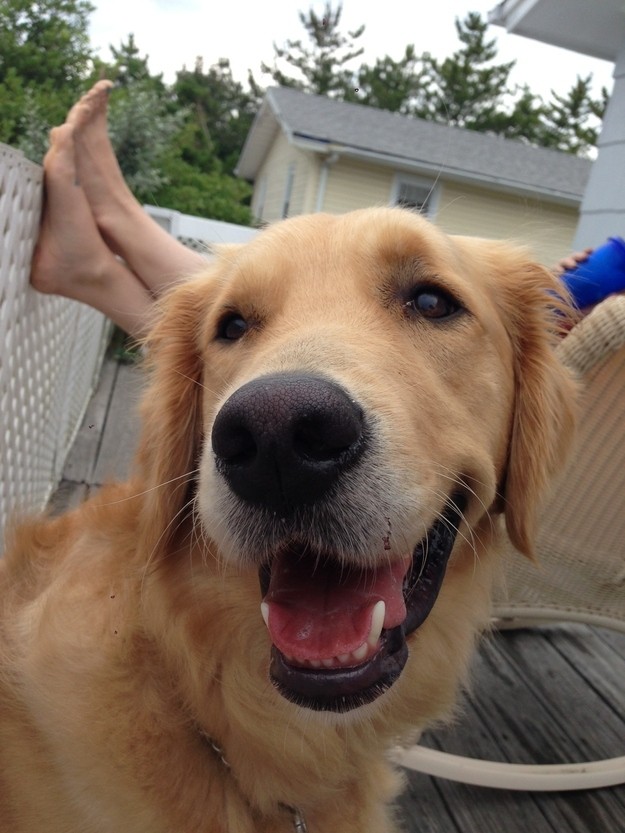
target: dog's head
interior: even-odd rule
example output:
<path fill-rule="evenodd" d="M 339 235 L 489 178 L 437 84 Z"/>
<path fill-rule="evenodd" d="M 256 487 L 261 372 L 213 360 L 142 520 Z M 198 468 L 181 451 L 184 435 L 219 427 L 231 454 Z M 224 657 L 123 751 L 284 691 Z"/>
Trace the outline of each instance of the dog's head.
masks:
<path fill-rule="evenodd" d="M 144 404 L 145 430 L 139 460 L 148 487 L 144 520 L 150 556 L 171 552 L 179 529 L 194 524 L 189 547 L 208 540 L 226 566 L 259 573 L 258 604 L 268 628 L 271 678 L 284 697 L 315 710 L 346 711 L 376 699 L 403 675 L 409 652 L 415 668 L 428 653 L 428 676 L 436 676 L 436 664 L 456 664 L 485 614 L 492 569 L 493 515 L 503 512 L 512 542 L 530 555 L 537 499 L 562 459 L 572 427 L 573 384 L 552 353 L 557 324 L 555 279 L 518 249 L 501 243 L 448 237 L 411 212 L 375 208 L 337 217 L 322 215 L 297 218 L 271 227 L 246 246 L 223 249 L 214 267 L 171 293 L 149 341 L 154 376 Z M 420 637 L 429 627 L 444 635 L 429 645 Z"/>

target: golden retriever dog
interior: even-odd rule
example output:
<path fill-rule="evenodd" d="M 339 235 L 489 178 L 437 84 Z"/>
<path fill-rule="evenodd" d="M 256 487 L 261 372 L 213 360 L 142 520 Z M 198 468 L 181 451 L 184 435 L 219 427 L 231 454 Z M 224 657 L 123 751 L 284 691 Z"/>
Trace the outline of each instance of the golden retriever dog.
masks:
<path fill-rule="evenodd" d="M 142 437 L 131 477 L 63 516 L 27 521 L 13 531 L 0 575 L 0 830 L 14 833 L 386 833 L 396 829 L 391 804 L 401 781 L 386 759 L 389 748 L 407 732 L 449 713 L 479 631 L 487 623 L 501 517 L 515 546 L 530 556 L 538 497 L 563 458 L 572 429 L 575 385 L 552 353 L 559 323 L 556 279 L 517 248 L 498 242 L 449 237 L 412 212 L 381 207 L 340 216 L 316 215 L 279 222 L 242 247 L 225 247 L 204 273 L 172 290 L 146 343 L 150 375 L 142 406 Z"/>

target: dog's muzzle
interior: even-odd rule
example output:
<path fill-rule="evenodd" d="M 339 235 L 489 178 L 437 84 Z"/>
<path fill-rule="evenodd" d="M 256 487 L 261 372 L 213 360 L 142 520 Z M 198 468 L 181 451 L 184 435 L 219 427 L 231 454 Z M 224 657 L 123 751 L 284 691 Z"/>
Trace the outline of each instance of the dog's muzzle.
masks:
<path fill-rule="evenodd" d="M 383 551 L 368 560 L 376 566 L 359 566 L 357 558 L 338 557 L 330 534 L 319 526 L 317 506 L 331 503 L 335 514 L 345 512 L 346 491 L 340 486 L 361 467 L 369 446 L 369 431 L 362 407 L 341 387 L 324 377 L 284 373 L 261 377 L 239 388 L 223 405 L 214 422 L 212 440 L 216 468 L 238 500 L 250 508 L 246 514 L 262 516 L 264 528 L 271 530 L 272 542 L 260 565 L 261 608 L 272 642 L 271 679 L 285 698 L 312 710 L 347 711 L 373 701 L 398 679 L 408 658 L 407 636 L 426 620 L 438 596 L 464 505 L 461 494 L 452 495 L 426 536 L 403 558 L 389 559 Z M 276 536 L 274 527 L 285 530 L 284 537 Z M 305 519 L 309 517 L 310 535 L 306 533 Z"/>
<path fill-rule="evenodd" d="M 362 410 L 341 387 L 329 380 L 314 376 L 283 373 L 261 377 L 240 387 L 226 402 L 217 415 L 212 432 L 212 441 L 217 469 L 237 496 L 250 504 L 263 507 L 284 516 L 300 506 L 313 503 L 324 497 L 344 472 L 358 461 L 366 446 L 366 434 Z"/>

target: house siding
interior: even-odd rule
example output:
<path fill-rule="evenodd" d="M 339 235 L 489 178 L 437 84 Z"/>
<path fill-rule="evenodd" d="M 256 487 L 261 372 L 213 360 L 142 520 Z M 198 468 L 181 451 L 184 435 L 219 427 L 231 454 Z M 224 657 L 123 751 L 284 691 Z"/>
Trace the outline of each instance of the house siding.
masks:
<path fill-rule="evenodd" d="M 312 194 L 317 177 L 318 164 L 313 154 L 300 150 L 289 143 L 284 133 L 279 132 L 259 170 L 256 181 L 263 184 L 262 194 L 259 187 L 255 188 L 252 203 L 252 210 L 258 220 L 265 222 L 272 222 L 283 218 L 283 213 L 288 180 L 292 176 L 289 200 L 288 216 L 293 216 L 314 210 L 314 200 Z"/>
<path fill-rule="evenodd" d="M 572 250 L 575 231 L 579 215 L 576 208 L 469 186 L 462 186 L 455 183 L 441 182 L 435 221 L 446 233 L 514 240 L 530 246 L 538 259 L 549 266 Z"/>
<path fill-rule="evenodd" d="M 367 206 L 388 205 L 396 189 L 397 169 L 353 160 L 344 157 L 329 165 L 324 187 L 321 175 L 322 159 L 317 154 L 292 146 L 283 132 L 279 131 L 258 173 L 252 208 L 259 220 L 270 222 L 282 219 L 288 182 L 291 181 L 288 210 L 288 217 L 319 210 L 334 214 L 340 214 Z M 436 185 L 436 193 L 431 206 L 431 217 L 446 233 L 514 240 L 529 245 L 540 261 L 550 266 L 571 250 L 579 213 L 576 208 L 479 187 L 469 183 L 446 182 L 441 178 Z"/>
<path fill-rule="evenodd" d="M 314 203 L 319 164 L 315 154 L 295 149 L 296 163 L 296 172 L 289 216 L 294 216 L 314 211 Z"/>
<path fill-rule="evenodd" d="M 324 200 L 321 206 L 322 211 L 335 214 L 339 214 L 362 207 L 389 204 L 394 177 L 394 171 L 389 168 L 378 167 L 340 158 L 331 168 L 328 175 Z"/>

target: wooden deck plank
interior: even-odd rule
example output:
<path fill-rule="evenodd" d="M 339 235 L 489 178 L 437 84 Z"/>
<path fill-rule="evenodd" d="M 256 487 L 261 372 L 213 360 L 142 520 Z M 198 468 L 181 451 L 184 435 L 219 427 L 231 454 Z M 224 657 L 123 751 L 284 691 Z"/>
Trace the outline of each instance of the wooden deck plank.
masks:
<path fill-rule="evenodd" d="M 98 385 L 88 405 L 80 427 L 75 439 L 71 452 L 66 460 L 63 472 L 63 479 L 77 483 L 93 483 L 93 477 L 100 441 L 110 409 L 111 401 L 120 365 L 112 359 L 106 358 L 103 364 Z"/>
<path fill-rule="evenodd" d="M 526 793 L 487 789 L 449 782 L 438 779 L 438 784 L 441 794 L 439 822 L 431 829 L 445 833 L 528 833 L 573 833 L 573 828 L 565 826 L 554 827 L 545 816 L 540 806 L 536 803 L 533 795 Z M 410 806 L 405 811 L 402 820 L 404 830 L 408 833 L 422 833 L 422 821 L 418 814 L 412 813 Z M 413 785 L 416 777 L 411 772 L 410 780 Z M 592 828 L 594 833 L 599 833 L 600 828 Z M 408 798 L 413 800 L 414 793 L 409 793 Z M 574 833 L 583 833 L 576 829 Z"/>
<path fill-rule="evenodd" d="M 427 779 L 424 775 L 410 772 L 408 776 L 409 786 L 399 803 L 402 810 L 403 827 L 407 833 L 422 833 L 419 794 L 428 780 L 433 781 L 439 796 L 437 809 L 439 817 L 432 829 L 444 833 L 519 833 L 562 833 L 566 828 L 554 827 L 548 820 L 532 794 L 525 792 L 516 792 L 475 787 L 440 779 Z M 487 758 L 492 757 L 493 741 L 484 727 L 483 723 L 471 707 L 468 705 L 462 724 L 445 732 L 444 742 L 439 741 L 439 733 L 428 733 L 424 740 L 424 744 L 453 753 Z"/>
<path fill-rule="evenodd" d="M 601 700 L 597 692 L 575 682 L 574 651 L 560 661 L 572 672 L 563 674 L 561 664 L 551 656 L 557 653 L 549 643 L 557 629 L 547 635 L 540 632 L 520 632 L 502 635 L 484 644 L 476 660 L 473 693 L 466 699 L 463 718 L 452 729 L 426 734 L 423 743 L 452 753 L 494 760 L 511 760 L 534 763 L 581 758 L 585 739 L 592 750 L 610 757 L 624 754 L 622 719 L 603 701 L 594 720 L 586 719 Z M 579 833 L 625 830 L 625 787 L 575 793 L 519 793 L 462 786 L 440 779 L 439 783 L 444 802 L 456 825 L 466 831 L 524 833 L 528 830 Z M 608 712 L 615 731 L 602 732 L 601 721 Z M 625 667 L 621 664 L 613 669 L 614 679 L 624 679 Z M 570 709 L 572 698 L 579 702 L 574 711 Z M 584 721 L 575 720 L 575 714 L 584 714 Z M 600 738 L 594 736 L 598 724 Z"/>
<path fill-rule="evenodd" d="M 552 763 L 563 755 L 579 761 L 594 757 L 611 755 L 625 734 L 625 724 L 615 711 L 580 675 L 578 668 L 588 660 L 581 636 L 573 641 L 560 641 L 561 651 L 554 649 L 553 640 L 560 640 L 561 634 L 557 627 L 546 633 L 539 631 L 520 631 L 498 634 L 485 642 L 481 655 L 489 665 L 491 681 L 488 692 L 481 691 L 480 702 L 492 710 L 502 709 L 502 703 L 509 702 L 514 706 L 513 711 L 502 710 L 502 716 L 519 747 L 518 752 L 527 763 Z M 509 674 L 505 700 L 500 692 L 493 696 L 493 684 L 505 673 Z M 604 673 L 607 684 L 614 688 L 619 673 L 615 667 L 605 666 Z M 621 664 L 620 673 L 625 671 Z"/>
<path fill-rule="evenodd" d="M 98 484 L 126 477 L 138 442 L 139 426 L 137 407 L 144 383 L 144 375 L 140 365 L 120 364 L 118 370 L 97 454 L 93 475 L 94 482 Z"/>
<path fill-rule="evenodd" d="M 578 629 L 578 639 L 567 644 L 566 657 L 552 646 L 567 629 L 551 628 L 547 632 L 535 631 L 512 632 L 499 636 L 499 644 L 485 645 L 493 676 L 499 674 L 503 666 L 507 666 L 513 685 L 506 702 L 500 702 L 498 692 L 492 692 L 492 674 L 488 691 L 474 696 L 474 703 L 485 725 L 495 725 L 502 734 L 502 745 L 509 756 L 520 762 L 535 763 L 569 762 L 620 756 L 624 751 L 625 725 L 622 718 L 605 697 L 605 686 L 593 690 L 577 672 L 581 654 L 587 651 L 582 639 L 592 636 L 592 629 Z M 534 800 L 554 828 L 579 833 L 618 830 L 625 819 L 625 786 L 601 792 L 534 794 Z M 625 678 L 625 666 L 621 663 L 605 675 L 611 687 L 612 680 Z"/>
<path fill-rule="evenodd" d="M 444 830 L 477 831 L 481 833 L 526 833 L 533 830 L 542 833 L 561 833 L 565 828 L 555 826 L 547 819 L 543 810 L 533 794 L 525 792 L 514 792 L 475 787 L 435 778 L 441 798 L 440 811 L 448 816 Z M 423 744 L 453 754 L 490 760 L 504 760 L 514 757 L 514 749 L 508 756 L 505 743 L 501 743 L 502 729 L 500 721 L 492 715 L 485 720 L 483 713 L 475 707 L 474 698 L 481 702 L 483 695 L 488 695 L 497 679 L 480 651 L 476 659 L 474 671 L 474 694 L 463 698 L 460 716 L 451 727 L 425 733 Z M 417 779 L 424 778 L 411 773 L 409 777 L 414 792 L 417 787 Z M 414 825 L 406 828 L 410 833 L 419 831 L 419 819 L 413 818 Z"/>
<path fill-rule="evenodd" d="M 575 673 L 594 691 L 596 695 L 614 715 L 615 720 L 609 722 L 616 727 L 617 738 L 622 741 L 622 754 L 625 755 L 625 634 L 576 626 L 551 629 L 546 633 L 546 638 L 549 642 L 573 668 Z"/>
<path fill-rule="evenodd" d="M 623 633 L 610 630 L 603 630 L 598 633 L 598 637 L 606 644 L 610 646 L 615 653 L 622 658 L 625 659 L 625 637 Z"/>
<path fill-rule="evenodd" d="M 449 810 L 437 780 L 422 774 L 411 772 L 406 774 L 406 786 L 396 803 L 398 814 L 398 822 L 400 829 L 406 833 L 466 833 L 474 828 L 460 828 Z"/>
<path fill-rule="evenodd" d="M 67 480 L 63 480 L 51 498 L 48 504 L 48 509 L 52 514 L 57 515 L 76 507 L 88 497 L 90 492 L 90 488 L 88 484 Z"/>

